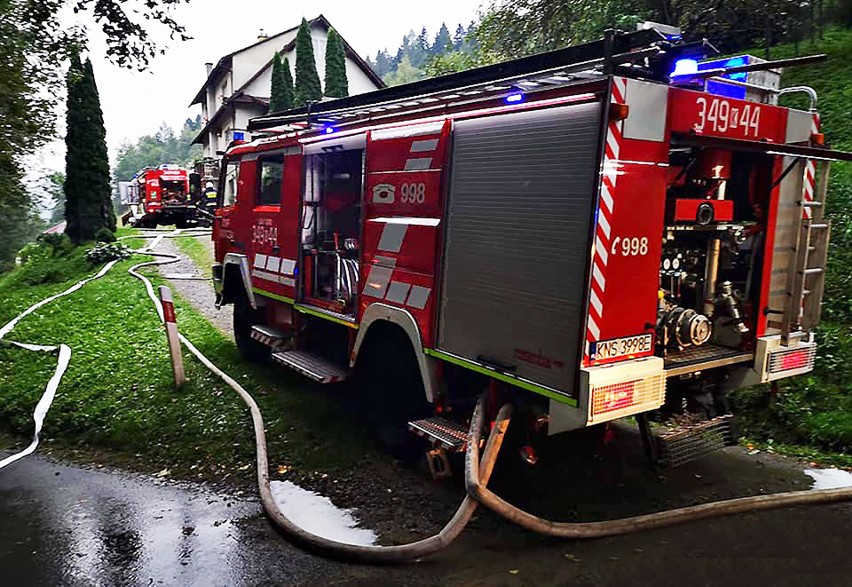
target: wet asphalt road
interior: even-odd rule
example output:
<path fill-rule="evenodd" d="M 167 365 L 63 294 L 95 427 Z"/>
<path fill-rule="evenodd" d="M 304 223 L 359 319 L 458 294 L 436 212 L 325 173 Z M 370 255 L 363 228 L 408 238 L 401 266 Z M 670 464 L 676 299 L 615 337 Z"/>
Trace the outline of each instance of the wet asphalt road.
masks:
<path fill-rule="evenodd" d="M 175 483 L 127 473 L 61 464 L 35 455 L 0 471 L 0 581 L 5 585 L 247 585 L 285 584 L 430 585 L 440 584 L 487 585 L 852 585 L 852 505 L 839 505 L 782 510 L 704 521 L 634 535 L 581 542 L 550 540 L 517 529 L 484 511 L 449 549 L 423 562 L 397 567 L 355 566 L 321 559 L 291 546 L 269 527 L 254 494 L 242 496 L 214 492 L 197 485 Z M 658 509 L 652 503 L 680 505 L 676 492 L 693 497 L 696 491 L 709 500 L 741 493 L 807 488 L 810 482 L 791 466 L 753 460 L 734 450 L 705 459 L 700 467 L 680 471 L 662 486 L 641 488 L 622 478 L 600 487 L 600 500 L 582 494 L 581 518 L 604 506 L 616 515 L 640 509 Z M 571 506 L 552 485 L 546 496 L 540 487 L 530 487 L 527 508 L 550 513 L 558 502 Z M 631 496 L 631 503 L 618 502 L 614 495 Z"/>
<path fill-rule="evenodd" d="M 275 535 L 262 516 L 256 500 L 212 493 L 202 488 L 159 481 L 130 474 L 63 465 L 38 457 L 27 458 L 0 472 L 0 582 L 9 585 L 210 585 L 311 583 L 333 577 L 340 572 L 337 566 L 295 549 Z"/>

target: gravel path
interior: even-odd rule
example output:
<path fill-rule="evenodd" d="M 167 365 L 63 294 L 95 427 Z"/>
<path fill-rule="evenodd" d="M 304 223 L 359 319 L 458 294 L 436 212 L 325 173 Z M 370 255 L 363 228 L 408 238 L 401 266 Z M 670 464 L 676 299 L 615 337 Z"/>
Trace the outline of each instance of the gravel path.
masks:
<path fill-rule="evenodd" d="M 170 275 L 190 275 L 201 277 L 203 272 L 195 263 L 181 252 L 173 240 L 166 238 L 161 241 L 156 250 L 165 253 L 181 255 L 181 261 L 158 267 L 161 275 L 169 280 L 172 287 L 176 291 L 219 330 L 228 337 L 233 339 L 232 323 L 232 315 L 229 307 L 218 309 L 215 305 L 215 297 L 212 280 L 208 279 L 181 279 L 169 278 Z M 212 258 L 212 242 L 209 235 L 195 237 L 210 250 Z"/>

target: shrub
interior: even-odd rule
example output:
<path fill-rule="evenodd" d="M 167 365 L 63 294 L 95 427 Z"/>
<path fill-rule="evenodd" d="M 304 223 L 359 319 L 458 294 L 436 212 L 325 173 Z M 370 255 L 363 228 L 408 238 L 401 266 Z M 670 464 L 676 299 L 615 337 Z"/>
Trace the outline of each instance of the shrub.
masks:
<path fill-rule="evenodd" d="M 127 247 L 119 243 L 115 242 L 113 243 L 102 243 L 98 244 L 86 252 L 86 259 L 92 264 L 99 264 L 118 259 L 125 259 L 131 256 L 131 250 Z"/>
<path fill-rule="evenodd" d="M 115 242 L 116 240 L 115 234 L 107 227 L 101 227 L 95 235 L 95 239 L 97 242 L 106 243 Z"/>

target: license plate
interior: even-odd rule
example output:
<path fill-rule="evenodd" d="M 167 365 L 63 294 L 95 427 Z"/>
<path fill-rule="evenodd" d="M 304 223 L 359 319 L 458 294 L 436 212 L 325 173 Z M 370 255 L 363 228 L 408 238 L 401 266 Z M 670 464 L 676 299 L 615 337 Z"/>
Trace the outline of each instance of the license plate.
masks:
<path fill-rule="evenodd" d="M 651 352 L 652 348 L 652 334 L 644 334 L 636 336 L 627 337 L 605 341 L 601 341 L 597 343 L 594 359 L 598 361 Z"/>

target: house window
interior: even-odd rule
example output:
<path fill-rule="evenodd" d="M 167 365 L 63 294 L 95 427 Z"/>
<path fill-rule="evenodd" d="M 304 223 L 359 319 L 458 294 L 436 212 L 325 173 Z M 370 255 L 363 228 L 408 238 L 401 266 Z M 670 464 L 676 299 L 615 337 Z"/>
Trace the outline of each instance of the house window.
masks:
<path fill-rule="evenodd" d="M 260 175 L 259 173 L 258 192 L 255 206 L 272 205 L 280 205 L 282 193 L 283 177 L 283 157 L 279 155 L 274 157 L 262 158 L 259 161 Z"/>

